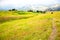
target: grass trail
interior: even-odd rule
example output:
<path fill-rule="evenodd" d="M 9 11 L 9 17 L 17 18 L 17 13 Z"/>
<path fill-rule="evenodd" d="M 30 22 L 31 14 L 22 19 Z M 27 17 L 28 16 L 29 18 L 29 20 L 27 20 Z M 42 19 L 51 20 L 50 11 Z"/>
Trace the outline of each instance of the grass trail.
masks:
<path fill-rule="evenodd" d="M 57 31 L 55 21 L 53 17 L 52 22 L 52 32 L 49 37 L 48 40 L 55 40 L 57 35 Z"/>

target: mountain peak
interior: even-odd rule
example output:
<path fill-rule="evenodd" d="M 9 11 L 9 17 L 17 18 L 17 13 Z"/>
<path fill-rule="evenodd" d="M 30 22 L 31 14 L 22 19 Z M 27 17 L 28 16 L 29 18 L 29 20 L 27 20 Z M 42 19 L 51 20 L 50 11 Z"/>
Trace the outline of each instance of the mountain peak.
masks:
<path fill-rule="evenodd" d="M 60 7 L 60 4 L 56 4 L 51 7 Z"/>

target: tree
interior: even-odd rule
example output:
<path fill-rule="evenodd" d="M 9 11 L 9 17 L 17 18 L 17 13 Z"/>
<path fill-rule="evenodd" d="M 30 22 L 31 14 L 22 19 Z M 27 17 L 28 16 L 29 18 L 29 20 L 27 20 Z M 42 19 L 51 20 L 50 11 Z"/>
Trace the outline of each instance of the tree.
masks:
<path fill-rule="evenodd" d="M 42 11 L 42 13 L 46 13 L 46 11 Z"/>
<path fill-rule="evenodd" d="M 33 12 L 33 10 L 28 10 L 28 12 Z"/>
<path fill-rule="evenodd" d="M 40 13 L 46 13 L 46 11 L 40 11 L 38 10 L 35 12 Z"/>
<path fill-rule="evenodd" d="M 11 11 L 11 9 L 7 10 L 10 11 Z"/>
<path fill-rule="evenodd" d="M 41 12 L 37 10 L 36 12 L 38 13 Z"/>
<path fill-rule="evenodd" d="M 16 9 L 12 9 L 12 11 L 16 11 Z"/>

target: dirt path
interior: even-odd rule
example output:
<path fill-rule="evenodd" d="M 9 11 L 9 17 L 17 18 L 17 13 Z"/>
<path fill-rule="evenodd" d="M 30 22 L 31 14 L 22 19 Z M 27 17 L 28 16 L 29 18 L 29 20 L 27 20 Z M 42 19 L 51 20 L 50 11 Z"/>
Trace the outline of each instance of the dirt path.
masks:
<path fill-rule="evenodd" d="M 55 39 L 57 32 L 56 25 L 53 17 L 52 22 L 52 32 L 49 37 L 48 40 L 55 40 Z"/>

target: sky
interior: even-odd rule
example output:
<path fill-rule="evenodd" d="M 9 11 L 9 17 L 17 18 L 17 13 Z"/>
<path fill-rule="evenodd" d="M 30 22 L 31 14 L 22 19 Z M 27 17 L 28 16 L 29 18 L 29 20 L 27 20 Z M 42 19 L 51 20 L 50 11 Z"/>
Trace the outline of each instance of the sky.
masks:
<path fill-rule="evenodd" d="M 4 8 L 2 9 L 6 8 L 4 9 L 11 8 L 17 8 L 30 5 L 32 6 L 35 5 L 40 5 L 38 6 L 42 5 L 46 5 L 46 6 L 54 4 L 58 4 L 59 3 L 60 5 L 60 0 L 0 0 L 0 9 Z"/>

